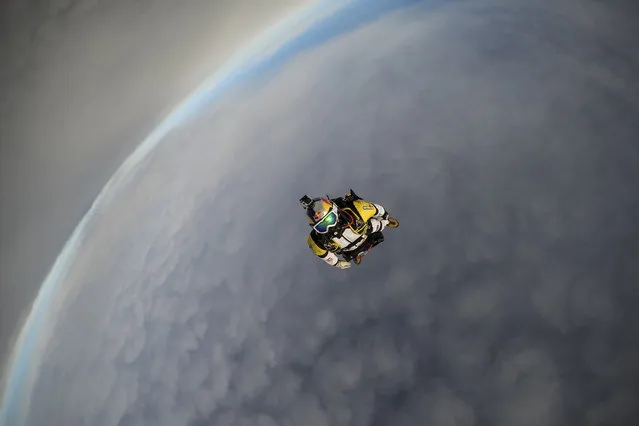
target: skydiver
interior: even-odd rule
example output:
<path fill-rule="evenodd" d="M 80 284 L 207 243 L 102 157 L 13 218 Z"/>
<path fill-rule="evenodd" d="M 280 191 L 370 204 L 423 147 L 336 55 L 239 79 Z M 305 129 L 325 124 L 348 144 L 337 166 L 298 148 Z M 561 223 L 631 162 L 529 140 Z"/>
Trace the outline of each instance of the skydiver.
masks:
<path fill-rule="evenodd" d="M 316 255 L 330 265 L 343 270 L 352 267 L 351 260 L 360 265 L 364 255 L 373 247 L 383 242 L 384 238 L 382 232 L 386 227 L 395 228 L 399 226 L 398 221 L 389 215 L 385 208 L 378 204 L 366 201 L 357 196 L 351 189 L 348 195 L 332 199 L 328 197 L 309 198 L 306 194 L 300 200 L 312 228 L 307 241 L 310 248 Z"/>

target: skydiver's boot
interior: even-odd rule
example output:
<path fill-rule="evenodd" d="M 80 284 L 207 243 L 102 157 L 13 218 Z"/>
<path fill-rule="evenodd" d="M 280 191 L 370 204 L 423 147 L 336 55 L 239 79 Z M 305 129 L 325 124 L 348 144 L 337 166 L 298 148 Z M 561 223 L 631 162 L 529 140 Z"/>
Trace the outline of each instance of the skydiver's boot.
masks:
<path fill-rule="evenodd" d="M 355 264 L 359 265 L 361 263 L 363 256 L 361 255 L 359 255 L 355 257 L 353 261 L 355 262 Z"/>
<path fill-rule="evenodd" d="M 388 221 L 388 225 L 386 225 L 390 228 L 396 228 L 400 225 L 399 224 L 398 220 L 394 218 L 389 216 L 387 219 Z"/>

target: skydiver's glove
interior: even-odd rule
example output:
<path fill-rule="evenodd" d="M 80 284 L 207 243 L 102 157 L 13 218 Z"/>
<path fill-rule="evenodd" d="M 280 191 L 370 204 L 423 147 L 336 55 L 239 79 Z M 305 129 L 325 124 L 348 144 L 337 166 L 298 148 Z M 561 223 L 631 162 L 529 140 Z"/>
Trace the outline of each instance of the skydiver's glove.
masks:
<path fill-rule="evenodd" d="M 335 266 L 340 269 L 347 269 L 351 267 L 352 266 L 351 262 L 340 260 Z"/>

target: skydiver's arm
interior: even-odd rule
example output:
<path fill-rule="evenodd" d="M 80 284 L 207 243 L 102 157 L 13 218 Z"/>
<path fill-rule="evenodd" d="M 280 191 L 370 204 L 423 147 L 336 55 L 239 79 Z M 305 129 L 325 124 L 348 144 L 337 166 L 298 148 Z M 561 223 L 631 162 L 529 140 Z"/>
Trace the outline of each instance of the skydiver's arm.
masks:
<path fill-rule="evenodd" d="M 378 232 L 383 231 L 388 224 L 388 213 L 382 205 L 374 203 L 370 203 L 376 207 L 376 213 L 369 220 L 370 228 L 371 226 L 370 232 Z"/>
<path fill-rule="evenodd" d="M 321 246 L 310 236 L 308 238 L 308 244 L 316 256 L 317 256 L 326 262 L 328 265 L 337 267 L 341 269 L 345 269 L 350 267 L 350 263 L 343 260 L 339 260 L 338 256 L 334 253 Z"/>
<path fill-rule="evenodd" d="M 331 266 L 338 267 L 336 268 L 343 269 L 347 269 L 351 267 L 351 263 L 347 261 L 343 260 L 339 260 L 338 256 L 335 253 L 331 252 L 327 252 L 327 253 L 323 258 L 324 261 Z"/>
<path fill-rule="evenodd" d="M 388 213 L 384 207 L 382 205 L 374 203 L 370 203 L 374 205 L 377 210 L 373 218 L 386 220 L 388 217 Z"/>
<path fill-rule="evenodd" d="M 330 252 L 325 252 L 327 253 L 323 256 L 324 257 L 320 256 L 325 262 L 331 266 L 336 266 L 339 260 L 338 256 L 334 253 Z"/>

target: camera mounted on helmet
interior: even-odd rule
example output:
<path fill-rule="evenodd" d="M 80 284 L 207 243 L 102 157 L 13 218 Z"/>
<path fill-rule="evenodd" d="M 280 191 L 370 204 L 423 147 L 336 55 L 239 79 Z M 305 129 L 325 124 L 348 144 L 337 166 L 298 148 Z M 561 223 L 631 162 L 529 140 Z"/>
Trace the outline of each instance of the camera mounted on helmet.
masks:
<path fill-rule="evenodd" d="M 302 196 L 299 201 L 304 209 L 306 210 L 313 202 L 313 200 L 307 195 Z"/>

